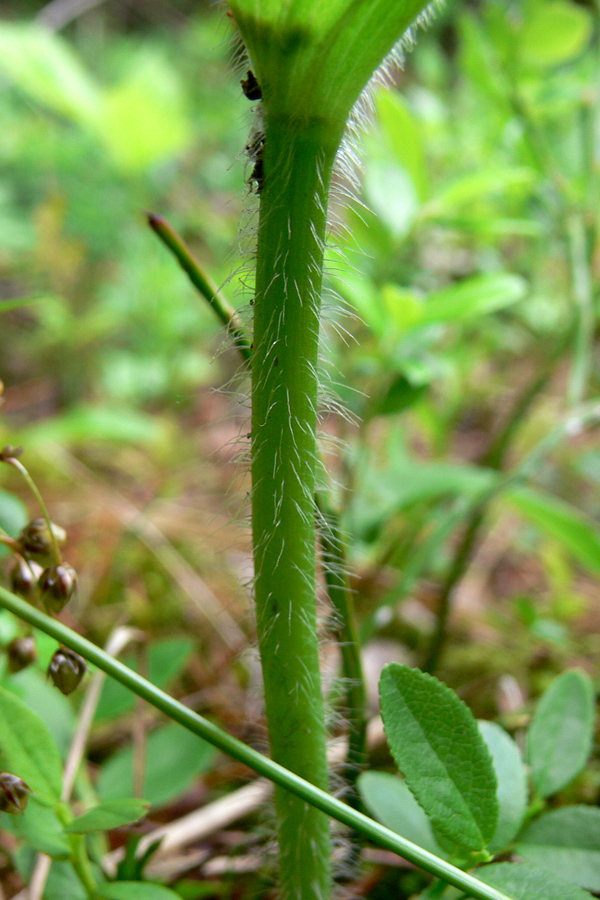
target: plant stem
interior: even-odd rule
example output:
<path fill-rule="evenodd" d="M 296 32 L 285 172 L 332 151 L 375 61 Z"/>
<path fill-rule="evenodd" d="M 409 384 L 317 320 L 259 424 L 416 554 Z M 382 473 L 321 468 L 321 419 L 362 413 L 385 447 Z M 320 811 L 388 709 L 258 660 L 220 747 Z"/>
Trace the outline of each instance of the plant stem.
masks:
<path fill-rule="evenodd" d="M 360 653 L 360 645 L 354 617 L 353 605 L 346 581 L 345 570 L 344 543 L 339 529 L 339 516 L 331 508 L 324 491 L 316 490 L 315 502 L 321 514 L 319 523 L 321 547 L 327 594 L 338 621 L 338 639 L 342 650 L 343 674 L 347 684 L 347 713 L 349 728 L 349 745 L 346 769 L 346 779 L 351 789 L 350 802 L 356 797 L 354 785 L 360 770 L 366 764 L 366 693 Z M 235 337 L 240 336 L 235 342 L 245 363 L 250 363 L 252 353 L 250 337 L 243 331 L 237 313 L 220 291 L 217 295 L 213 281 L 204 271 L 181 237 L 167 220 L 160 216 L 148 213 L 148 222 L 158 236 L 179 261 L 194 286 L 209 304 L 220 320 Z"/>
<path fill-rule="evenodd" d="M 252 510 L 257 625 L 265 692 L 265 706 L 273 759 L 325 791 L 328 787 L 325 726 L 319 663 L 315 597 L 315 500 L 317 373 L 321 287 L 328 187 L 339 136 L 329 136 L 321 122 L 292 122 L 283 118 L 265 120 L 264 169 L 258 236 L 252 365 Z M 328 819 L 300 799 L 276 789 L 276 801 L 282 897 L 288 900 L 325 900 L 331 894 L 331 851 Z"/>
<path fill-rule="evenodd" d="M 224 297 L 217 286 L 199 263 L 181 237 L 164 217 L 151 213 L 147 213 L 148 224 L 175 257 L 193 285 L 206 300 L 231 336 L 244 361 L 248 362 L 251 354 L 250 340 L 242 324 L 236 311 Z"/>
<path fill-rule="evenodd" d="M 27 484 L 37 501 L 40 507 L 50 535 L 56 565 L 60 565 L 62 561 L 62 557 L 59 546 L 45 502 L 37 486 L 25 466 L 19 460 L 14 457 L 7 457 L 4 461 L 18 470 Z"/>
<path fill-rule="evenodd" d="M 377 844 L 394 852 L 434 875 L 455 886 L 476 900 L 511 900 L 511 898 L 400 836 L 344 803 L 228 734 L 164 692 L 100 648 L 58 621 L 41 612 L 4 588 L 0 586 L 0 606 L 72 649 L 176 722 L 206 741 L 326 814 L 371 839 Z"/>

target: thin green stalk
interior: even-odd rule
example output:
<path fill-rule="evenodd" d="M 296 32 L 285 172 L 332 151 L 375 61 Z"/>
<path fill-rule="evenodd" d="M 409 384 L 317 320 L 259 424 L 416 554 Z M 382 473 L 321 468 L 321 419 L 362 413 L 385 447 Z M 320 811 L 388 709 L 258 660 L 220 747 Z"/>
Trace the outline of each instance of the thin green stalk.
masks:
<path fill-rule="evenodd" d="M 585 225 L 582 214 L 575 214 L 569 218 L 567 225 L 574 298 L 577 316 L 577 327 L 575 336 L 573 365 L 569 387 L 569 400 L 572 404 L 581 402 L 585 393 L 592 367 L 593 344 L 595 321 L 592 283 L 590 272 Z"/>
<path fill-rule="evenodd" d="M 251 353 L 250 339 L 240 320 L 236 311 L 224 297 L 217 286 L 195 258 L 181 237 L 164 217 L 147 212 L 147 218 L 149 225 L 178 261 L 180 265 L 192 283 L 209 304 L 219 319 L 230 334 L 243 359 L 248 363 Z"/>
<path fill-rule="evenodd" d="M 328 187 L 340 135 L 328 133 L 323 122 L 265 118 L 264 157 L 257 254 L 252 367 L 252 513 L 257 624 L 272 758 L 325 791 L 328 787 L 325 726 L 319 660 L 315 596 L 315 476 L 316 462 L 317 368 L 321 287 Z M 329 822 L 319 811 L 282 790 L 275 790 L 282 897 L 288 900 L 311 897 L 327 900 L 332 886 Z"/>
<path fill-rule="evenodd" d="M 342 651 L 343 675 L 348 686 L 347 695 L 347 714 L 349 729 L 349 746 L 347 758 L 346 777 L 351 789 L 351 796 L 356 797 L 353 787 L 360 770 L 366 762 L 366 695 L 358 635 L 355 622 L 352 599 L 349 593 L 345 572 L 344 545 L 339 528 L 339 518 L 331 508 L 323 491 L 315 491 L 315 502 L 324 520 L 320 523 L 321 546 L 327 594 L 339 622 L 338 638 Z M 251 339 L 243 330 L 235 310 L 221 293 L 217 294 L 214 284 L 195 258 L 181 237 L 169 222 L 162 217 L 148 213 L 149 223 L 157 235 L 180 262 L 191 282 L 215 312 L 219 319 L 231 333 L 240 337 L 236 344 L 245 363 L 249 363 L 251 359 Z"/>
<path fill-rule="evenodd" d="M 460 889 L 476 900 L 511 900 L 511 898 L 414 844 L 347 805 L 250 747 L 244 744 L 167 694 L 100 648 L 58 621 L 41 612 L 4 588 L 0 586 L 0 606 L 72 649 L 173 720 L 219 749 L 273 782 L 281 788 L 320 810 L 326 815 L 359 832 L 379 845 L 397 853 L 414 864 Z"/>
<path fill-rule="evenodd" d="M 4 461 L 18 470 L 24 479 L 39 504 L 51 538 L 53 551 L 56 564 L 60 565 L 62 561 L 62 557 L 60 549 L 45 502 L 37 486 L 25 466 L 16 458 L 12 457 L 5 457 Z"/>

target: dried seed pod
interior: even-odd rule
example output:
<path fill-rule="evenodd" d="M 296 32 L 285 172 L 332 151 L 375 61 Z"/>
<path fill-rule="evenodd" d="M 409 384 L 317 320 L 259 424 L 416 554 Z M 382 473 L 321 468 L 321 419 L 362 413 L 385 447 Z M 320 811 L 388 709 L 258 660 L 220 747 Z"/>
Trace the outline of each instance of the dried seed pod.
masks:
<path fill-rule="evenodd" d="M 50 663 L 47 674 L 54 684 L 63 694 L 68 695 L 72 693 L 80 684 L 87 670 L 87 666 L 85 660 L 78 654 L 67 648 L 61 648 L 55 652 Z"/>
<path fill-rule="evenodd" d="M 12 814 L 19 814 L 24 812 L 28 802 L 29 794 L 32 792 L 28 785 L 19 777 L 3 771 L 0 775 L 0 811 Z"/>
<path fill-rule="evenodd" d="M 10 584 L 13 592 L 34 605 L 39 597 L 38 581 L 43 571 L 42 567 L 37 563 L 33 561 L 28 561 L 19 556 L 16 561 L 10 572 Z"/>
<path fill-rule="evenodd" d="M 38 584 L 41 599 L 48 612 L 58 614 L 67 604 L 77 589 L 77 576 L 75 571 L 67 562 L 44 569 L 39 579 Z"/>
<path fill-rule="evenodd" d="M 262 99 L 262 90 L 254 74 L 251 70 L 248 70 L 247 77 L 241 80 L 241 86 L 245 97 L 250 100 L 253 101 Z"/>
<path fill-rule="evenodd" d="M 37 656 L 37 652 L 34 638 L 30 636 L 16 638 L 7 645 L 6 650 L 8 661 L 8 668 L 11 673 L 16 673 L 26 668 L 36 660 Z"/>
<path fill-rule="evenodd" d="M 67 536 L 65 530 L 55 523 L 51 523 L 51 532 L 44 517 L 37 517 L 28 523 L 19 534 L 18 543 L 23 555 L 34 558 L 43 564 L 54 560 L 54 546 L 53 535 L 56 542 L 60 547 L 64 544 Z"/>

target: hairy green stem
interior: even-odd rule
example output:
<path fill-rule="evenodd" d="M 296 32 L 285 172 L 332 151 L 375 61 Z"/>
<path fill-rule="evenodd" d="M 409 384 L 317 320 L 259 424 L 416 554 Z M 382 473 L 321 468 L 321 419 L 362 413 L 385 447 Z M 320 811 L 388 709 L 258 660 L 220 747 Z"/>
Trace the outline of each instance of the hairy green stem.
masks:
<path fill-rule="evenodd" d="M 359 832 L 377 844 L 394 852 L 434 875 L 455 886 L 476 900 L 511 900 L 511 898 L 400 836 L 305 780 L 227 733 L 167 694 L 100 648 L 71 629 L 37 609 L 4 588 L 0 586 L 0 605 L 28 623 L 75 651 L 177 723 L 270 780 L 281 788 L 320 810 L 326 815 Z"/>
<path fill-rule="evenodd" d="M 252 370 L 252 510 L 257 626 L 264 684 L 266 713 L 273 759 L 325 791 L 328 787 L 325 726 L 319 661 L 315 595 L 315 494 L 317 394 L 317 367 L 321 288 L 328 188 L 339 135 L 330 135 L 321 121 L 294 122 L 282 117 L 265 121 L 264 157 L 257 253 Z M 327 900 L 332 885 L 329 822 L 318 810 L 284 791 L 275 790 L 282 897 L 286 900 Z"/>
<path fill-rule="evenodd" d="M 356 799 L 355 782 L 360 770 L 366 764 L 366 693 L 360 653 L 360 644 L 356 627 L 352 599 L 349 592 L 345 570 L 344 543 L 339 526 L 339 516 L 332 509 L 323 491 L 316 490 L 315 502 L 320 511 L 320 539 L 327 594 L 335 613 L 338 626 L 337 635 L 342 651 L 343 674 L 347 685 L 347 717 L 349 728 L 349 745 L 346 769 L 346 779 L 351 789 L 350 800 Z M 168 221 L 160 216 L 148 213 L 148 222 L 165 246 L 175 255 L 194 286 L 233 336 L 244 362 L 249 363 L 252 355 L 250 337 L 245 333 L 235 310 L 221 293 L 217 294 L 215 285 L 188 248 L 183 239 Z"/>

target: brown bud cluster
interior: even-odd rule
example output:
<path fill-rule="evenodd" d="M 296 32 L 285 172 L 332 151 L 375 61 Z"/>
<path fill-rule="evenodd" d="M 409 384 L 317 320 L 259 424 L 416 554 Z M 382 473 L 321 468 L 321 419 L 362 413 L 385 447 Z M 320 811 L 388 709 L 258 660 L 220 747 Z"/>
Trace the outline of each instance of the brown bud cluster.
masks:
<path fill-rule="evenodd" d="M 63 694 L 68 695 L 72 693 L 80 684 L 87 670 L 87 666 L 85 660 L 78 654 L 67 648 L 61 648 L 55 652 L 50 663 L 47 674 L 54 684 Z"/>

